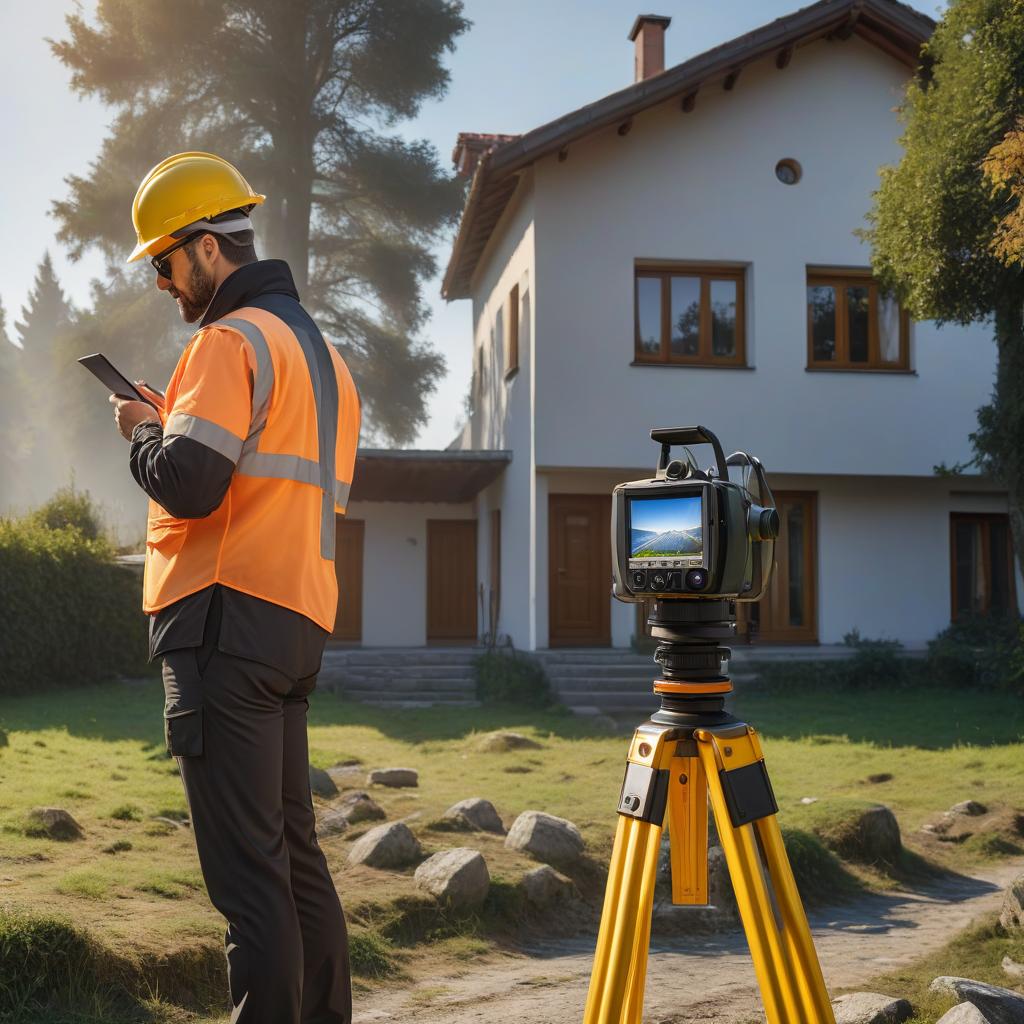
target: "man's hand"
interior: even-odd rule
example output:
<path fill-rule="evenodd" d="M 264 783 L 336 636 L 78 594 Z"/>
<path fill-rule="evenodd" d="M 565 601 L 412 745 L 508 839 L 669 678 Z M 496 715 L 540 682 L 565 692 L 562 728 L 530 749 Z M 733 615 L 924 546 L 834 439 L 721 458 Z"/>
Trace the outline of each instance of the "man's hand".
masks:
<path fill-rule="evenodd" d="M 134 400 L 125 399 L 115 395 L 111 395 L 109 400 L 114 407 L 114 420 L 119 431 L 126 440 L 130 440 L 134 429 L 140 422 L 153 421 L 159 423 L 159 417 L 155 409 L 147 403 Z"/>

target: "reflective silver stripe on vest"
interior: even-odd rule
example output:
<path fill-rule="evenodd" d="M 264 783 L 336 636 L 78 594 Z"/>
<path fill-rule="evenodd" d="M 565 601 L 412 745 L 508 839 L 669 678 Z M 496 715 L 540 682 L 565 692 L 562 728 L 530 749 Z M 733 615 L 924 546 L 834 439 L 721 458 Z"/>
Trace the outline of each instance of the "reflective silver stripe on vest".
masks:
<path fill-rule="evenodd" d="M 249 341 L 253 348 L 257 363 L 252 399 L 252 418 L 250 428 L 243 451 L 255 450 L 260 436 L 266 424 L 274 381 L 274 369 L 269 347 L 261 330 L 249 321 L 238 318 L 223 318 L 211 326 L 222 325 L 236 329 Z"/>
<path fill-rule="evenodd" d="M 238 474 L 256 477 L 291 480 L 320 487 L 320 468 L 317 462 L 298 456 L 256 452 L 243 452 L 236 467 Z M 347 507 L 351 484 L 335 479 L 333 489 L 334 503 L 343 508 Z"/>
<path fill-rule="evenodd" d="M 335 491 L 334 496 L 336 505 L 344 509 L 347 508 L 350 494 L 351 484 L 336 480 L 335 483 Z"/>
<path fill-rule="evenodd" d="M 243 447 L 242 440 L 224 428 L 209 420 L 178 411 L 171 414 L 164 428 L 164 445 L 177 436 L 187 437 L 215 451 L 229 459 L 233 463 L 237 463 Z"/>

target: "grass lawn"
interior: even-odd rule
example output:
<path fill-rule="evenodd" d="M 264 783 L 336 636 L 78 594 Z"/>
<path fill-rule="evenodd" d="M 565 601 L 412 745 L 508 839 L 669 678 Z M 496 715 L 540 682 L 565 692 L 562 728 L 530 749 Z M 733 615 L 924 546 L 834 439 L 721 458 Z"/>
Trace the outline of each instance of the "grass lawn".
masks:
<path fill-rule="evenodd" d="M 163 994 L 199 1006 L 220 986 L 222 920 L 207 903 L 190 830 L 177 824 L 185 815 L 185 803 L 175 764 L 163 751 L 160 683 L 151 681 L 0 700 L 0 724 L 9 738 L 0 755 L 0 907 L 16 912 L 63 915 L 126 962 L 162 962 Z M 958 801 L 973 797 L 1003 815 L 1024 809 L 1024 701 L 995 693 L 914 692 L 739 694 L 732 707 L 762 733 L 783 827 L 809 829 L 868 800 L 892 807 L 912 847 L 921 825 Z M 619 736 L 598 735 L 586 721 L 562 714 L 521 709 L 434 709 L 387 712 L 320 693 L 310 702 L 311 761 L 322 768 L 353 759 L 368 768 L 400 766 L 419 770 L 420 787 L 412 790 L 373 789 L 390 819 L 406 818 L 428 853 L 454 845 L 473 845 L 483 850 L 500 898 L 532 863 L 506 850 L 498 837 L 448 835 L 424 827 L 454 802 L 474 795 L 491 799 L 507 824 L 523 809 L 541 809 L 577 823 L 595 860 L 606 861 L 610 848 L 630 722 Z M 356 936 L 365 939 L 358 952 L 367 971 L 373 973 L 376 935 L 398 941 L 430 933 L 428 925 L 395 924 L 395 902 L 416 900 L 410 871 L 403 874 L 348 867 L 345 857 L 358 828 L 322 843 Z M 26 834 L 28 809 L 44 804 L 70 810 L 86 832 L 83 841 L 58 842 Z M 927 844 L 922 836 L 919 852 L 954 868 L 1012 851 L 1015 844 Z M 541 742 L 541 748 L 488 754 L 476 750 L 477 734 L 499 728 L 515 729 Z M 472 956 L 474 938 L 444 928 L 454 956 Z M 174 965 L 189 965 L 195 988 L 182 991 Z M 0 968 L 0 1009 L 16 1005 Z M 883 875 L 855 868 L 866 884 L 887 884 Z M 869 776 L 892 776 L 886 782 L 867 782 Z"/>

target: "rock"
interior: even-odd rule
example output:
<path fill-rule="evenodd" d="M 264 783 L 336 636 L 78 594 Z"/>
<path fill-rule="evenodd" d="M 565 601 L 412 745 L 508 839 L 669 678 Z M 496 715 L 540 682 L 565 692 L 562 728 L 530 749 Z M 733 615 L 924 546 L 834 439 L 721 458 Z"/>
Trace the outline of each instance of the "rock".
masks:
<path fill-rule="evenodd" d="M 1000 915 L 1000 923 L 1009 933 L 1024 930 L 1024 873 L 1013 881 L 1008 888 L 1005 895 Z"/>
<path fill-rule="evenodd" d="M 348 789 L 361 787 L 366 777 L 365 769 L 357 765 L 338 765 L 327 769 L 327 773 L 336 786 L 340 789 Z"/>
<path fill-rule="evenodd" d="M 309 776 L 310 786 L 312 793 L 321 797 L 328 799 L 338 795 L 338 789 L 331 777 L 325 770 L 309 765 Z"/>
<path fill-rule="evenodd" d="M 83 830 L 70 813 L 63 809 L 52 807 L 36 807 L 29 812 L 26 833 L 33 836 L 45 837 L 61 841 L 77 840 L 83 838 Z"/>
<path fill-rule="evenodd" d="M 504 826 L 494 806 L 490 801 L 480 798 L 469 798 L 458 802 L 447 809 L 440 820 L 452 823 L 456 828 L 471 831 L 487 831 L 501 835 L 505 834 Z"/>
<path fill-rule="evenodd" d="M 558 866 L 575 864 L 583 856 L 584 843 L 578 828 L 568 820 L 538 811 L 529 810 L 521 813 L 515 820 L 505 840 L 506 847 L 525 852 L 544 862 Z"/>
<path fill-rule="evenodd" d="M 416 885 L 435 896 L 438 900 L 455 909 L 467 909 L 480 906 L 489 892 L 490 878 L 486 863 L 480 852 L 469 848 L 455 848 L 432 855 L 417 868 L 414 876 Z"/>
<path fill-rule="evenodd" d="M 377 784 L 395 788 L 405 788 L 418 787 L 418 773 L 415 769 L 405 768 L 374 769 L 367 776 L 367 784 Z"/>
<path fill-rule="evenodd" d="M 869 807 L 822 830 L 822 837 L 833 850 L 848 859 L 868 863 L 882 862 L 892 864 L 897 862 L 902 852 L 902 844 L 899 826 L 894 814 L 888 807 L 878 804 Z"/>
<path fill-rule="evenodd" d="M 1024 965 L 1015 961 L 1007 955 L 1002 959 L 1001 964 L 1004 973 L 1010 977 L 1018 981 L 1024 980 Z"/>
<path fill-rule="evenodd" d="M 876 993 L 860 992 L 838 997 L 832 1001 L 835 1014 L 836 1024 L 897 1024 L 910 1018 L 913 1013 L 913 1008 L 907 1000 Z"/>
<path fill-rule="evenodd" d="M 953 1007 L 938 1020 L 937 1024 L 991 1024 L 988 1018 L 972 1004 L 965 1002 Z"/>
<path fill-rule="evenodd" d="M 526 901 L 536 907 L 547 907 L 556 905 L 572 898 L 575 894 L 575 887 L 571 881 L 548 865 L 544 865 L 525 873 L 518 884 Z"/>
<path fill-rule="evenodd" d="M 884 772 L 869 775 L 866 781 L 870 784 L 879 784 L 891 781 L 894 777 L 892 773 Z"/>
<path fill-rule="evenodd" d="M 502 752 L 523 749 L 541 749 L 541 744 L 534 740 L 519 733 L 508 731 L 495 731 L 484 735 L 476 742 L 476 749 L 481 752 Z"/>
<path fill-rule="evenodd" d="M 955 815 L 967 816 L 974 817 L 986 814 L 988 810 L 986 806 L 976 801 L 968 799 L 957 804 L 950 808 L 949 813 Z"/>
<path fill-rule="evenodd" d="M 965 978 L 946 976 L 934 978 L 929 987 L 931 991 L 953 996 L 963 1001 L 971 1003 L 981 1011 L 991 1024 L 1024 1024 L 1024 997 L 1010 990 Z"/>
<path fill-rule="evenodd" d="M 355 791 L 345 795 L 337 806 L 337 810 L 344 815 L 350 824 L 355 824 L 363 821 L 382 820 L 387 817 L 385 810 L 364 791 Z"/>
<path fill-rule="evenodd" d="M 400 822 L 394 822 L 374 827 L 354 843 L 349 853 L 348 862 L 352 864 L 363 864 L 378 868 L 398 868 L 405 867 L 420 859 L 422 852 L 419 842 L 406 825 Z"/>
<path fill-rule="evenodd" d="M 819 798 L 813 797 L 804 797 L 799 801 L 803 805 L 811 805 L 818 802 Z"/>
<path fill-rule="evenodd" d="M 317 834 L 319 838 L 326 838 L 344 833 L 349 827 L 350 821 L 342 810 L 332 809 L 319 820 L 317 826 Z"/>

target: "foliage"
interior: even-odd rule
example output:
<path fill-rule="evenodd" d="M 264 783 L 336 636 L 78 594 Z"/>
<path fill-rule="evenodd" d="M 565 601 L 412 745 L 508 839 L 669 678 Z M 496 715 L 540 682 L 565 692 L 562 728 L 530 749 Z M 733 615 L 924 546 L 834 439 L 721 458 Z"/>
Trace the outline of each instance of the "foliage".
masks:
<path fill-rule="evenodd" d="M 71 72 L 74 90 L 98 97 L 114 110 L 111 131 L 87 174 L 70 176 L 68 197 L 54 204 L 62 241 L 76 254 L 97 246 L 115 268 L 131 245 L 128 204 L 146 171 L 170 152 L 192 149 L 213 151 L 233 161 L 267 200 L 254 217 L 266 255 L 288 260 L 304 302 L 344 355 L 357 380 L 372 430 L 398 443 L 410 442 L 425 419 L 424 400 L 445 368 L 442 357 L 416 337 L 427 316 L 420 289 L 436 270 L 430 250 L 461 205 L 461 184 L 442 173 L 435 150 L 425 141 L 407 141 L 392 131 L 398 121 L 415 116 L 423 102 L 443 96 L 449 79 L 442 60 L 468 25 L 458 0 L 360 0 L 185 0 L 170 7 L 159 0 L 100 0 L 93 23 L 80 11 L 67 16 L 67 37 L 51 43 L 54 54 Z M 151 284 L 144 270 L 114 282 L 127 306 Z"/>
<path fill-rule="evenodd" d="M 851 685 L 869 688 L 883 686 L 899 686 L 907 681 L 911 673 L 907 659 L 901 655 L 904 646 L 895 639 L 871 639 L 861 636 L 859 629 L 855 628 L 843 636 L 843 644 L 854 649 L 854 653 L 847 664 Z"/>
<path fill-rule="evenodd" d="M 1020 118 L 1015 129 L 1007 133 L 1003 140 L 993 147 L 982 162 L 982 169 L 986 179 L 991 184 L 994 198 L 1007 197 L 1007 210 L 999 222 L 993 239 L 992 252 L 999 261 L 1008 266 L 1016 264 L 1024 265 L 1024 158 L 1024 118 Z"/>
<path fill-rule="evenodd" d="M 957 620 L 935 637 L 928 645 L 928 664 L 932 680 L 941 685 L 969 688 L 984 687 L 1006 689 L 1024 693 L 1024 624 L 1015 616 L 965 616 Z"/>
<path fill-rule="evenodd" d="M 545 707 L 554 703 L 554 697 L 545 670 L 538 660 L 513 649 L 492 649 L 474 659 L 477 698 L 486 703 L 512 703 L 526 706 Z"/>
<path fill-rule="evenodd" d="M 73 484 L 61 488 L 46 502 L 27 517 L 28 521 L 49 530 L 70 529 L 77 530 L 86 540 L 99 540 L 104 534 L 99 514 L 88 492 L 76 491 Z"/>
<path fill-rule="evenodd" d="M 115 563 L 113 547 L 101 536 L 89 537 L 75 524 L 48 529 L 43 518 L 30 515 L 20 520 L 0 520 L 0 591 L 4 596 L 4 614 L 0 618 L 0 693 L 29 692 L 50 685 L 83 685 L 102 681 L 116 673 L 139 673 L 145 669 L 146 633 L 138 578 Z M 85 522 L 95 522 L 94 516 L 85 509 Z"/>
<path fill-rule="evenodd" d="M 979 410 L 978 429 L 971 437 L 979 466 L 1008 489 L 1011 525 L 1019 562 L 1024 570 L 1024 270 L 1014 259 L 1007 232 L 1019 217 L 1020 182 L 1017 143 L 1007 136 L 1024 112 L 1024 4 L 999 0 L 951 0 L 925 48 L 923 71 L 909 84 L 901 111 L 904 124 L 900 164 L 884 168 L 865 236 L 871 241 L 873 268 L 883 287 L 894 291 L 915 318 L 966 323 L 979 319 L 994 320 L 999 359 L 991 403 Z"/>

